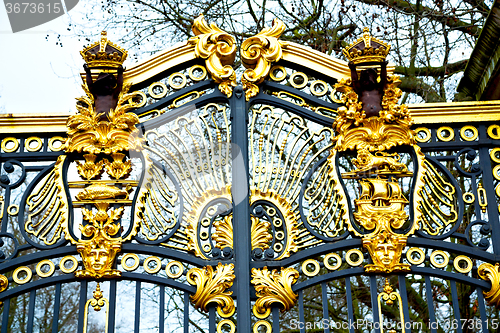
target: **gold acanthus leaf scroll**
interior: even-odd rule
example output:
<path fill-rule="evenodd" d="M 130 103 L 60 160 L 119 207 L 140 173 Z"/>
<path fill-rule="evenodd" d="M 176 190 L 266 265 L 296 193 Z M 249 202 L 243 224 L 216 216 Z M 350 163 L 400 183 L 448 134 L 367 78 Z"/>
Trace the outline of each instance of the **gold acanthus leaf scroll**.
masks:
<path fill-rule="evenodd" d="M 201 14 L 194 22 L 192 28 L 195 36 L 188 39 L 188 43 L 195 45 L 195 54 L 197 58 L 205 59 L 206 67 L 215 82 L 219 84 L 219 90 L 229 98 L 232 94 L 233 87 L 236 86 L 236 73 L 232 67 L 236 54 L 235 38 L 222 30 L 213 23 L 209 25 Z"/>
<path fill-rule="evenodd" d="M 258 84 L 262 82 L 268 75 L 271 67 L 272 62 L 276 62 L 282 58 L 282 49 L 287 47 L 288 43 L 278 39 L 286 28 L 284 23 L 278 19 L 274 19 L 271 28 L 266 27 L 256 35 L 249 38 L 244 41 L 241 46 L 241 58 L 244 66 L 247 68 L 243 74 L 242 79 L 243 87 L 245 91 L 246 101 L 257 95 L 259 91 Z"/>
<path fill-rule="evenodd" d="M 293 292 L 292 285 L 296 283 L 299 277 L 299 272 L 291 267 L 283 268 L 278 272 L 277 270 L 269 271 L 266 266 L 262 269 L 252 268 L 252 278 L 251 282 L 255 288 L 257 298 L 252 311 L 257 318 L 262 319 L 268 317 L 271 311 L 271 307 L 276 304 L 276 303 L 282 307 L 281 311 L 284 312 L 290 310 L 296 303 L 298 295 Z"/>
<path fill-rule="evenodd" d="M 484 263 L 479 266 L 478 270 L 478 274 L 481 279 L 488 281 L 488 279 L 491 283 L 491 290 L 483 292 L 484 296 L 488 302 L 489 305 L 494 305 L 498 308 L 500 308 L 500 266 L 499 262 L 494 265 L 488 263 Z"/>
<path fill-rule="evenodd" d="M 251 216 L 251 246 L 252 250 L 258 248 L 265 249 L 269 248 L 269 242 L 274 238 L 269 231 L 271 225 L 268 221 L 260 220 L 257 217 Z M 214 224 L 215 231 L 211 238 L 216 242 L 215 247 L 222 249 L 226 247 L 233 248 L 233 230 L 232 213 L 220 220 L 215 221 Z"/>
<path fill-rule="evenodd" d="M 231 287 L 235 278 L 234 271 L 234 264 L 226 264 L 218 263 L 215 272 L 212 266 L 206 266 L 202 268 L 193 268 L 188 271 L 187 276 L 187 281 L 192 285 L 196 285 L 197 289 L 195 294 L 189 297 L 196 309 L 202 310 L 208 313 L 208 308 L 209 304 L 214 303 L 217 305 L 217 312 L 222 317 L 227 318 L 233 315 L 235 311 L 235 306 L 232 297 L 232 291 L 227 291 L 227 289 Z"/>
<path fill-rule="evenodd" d="M 82 87 L 87 95 L 77 99 L 77 105 L 78 113 L 69 117 L 67 123 L 68 130 L 67 132 L 68 138 L 64 147 L 66 152 L 83 152 L 91 154 L 98 154 L 103 153 L 108 155 L 122 151 L 134 150 L 141 144 L 137 138 L 139 132 L 135 126 L 139 121 L 138 115 L 127 112 L 138 107 L 140 102 L 133 102 L 137 97 L 144 98 L 139 92 L 128 93 L 131 84 L 125 84 L 119 95 L 117 106 L 114 110 L 110 110 L 106 120 L 101 120 L 102 114 L 96 112 L 94 106 L 94 98 L 85 83 Z"/>

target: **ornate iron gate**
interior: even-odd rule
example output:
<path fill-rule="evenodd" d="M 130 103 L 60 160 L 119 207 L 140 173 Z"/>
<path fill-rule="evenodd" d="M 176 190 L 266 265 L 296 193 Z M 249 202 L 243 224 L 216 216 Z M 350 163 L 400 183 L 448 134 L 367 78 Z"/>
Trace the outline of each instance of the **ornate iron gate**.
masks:
<path fill-rule="evenodd" d="M 9 130 L 1 134 L 0 269 L 1 332 L 235 332 L 323 331 L 328 332 L 489 332 L 498 328 L 500 296 L 499 255 L 500 140 L 498 104 L 460 103 L 400 106 L 398 80 L 384 64 L 390 46 L 365 34 L 344 51 L 351 64 L 363 68 L 359 80 L 378 73 L 366 67 L 380 68 L 379 110 L 373 117 L 366 117 L 366 90 L 344 62 L 299 45 L 278 40 L 285 26 L 279 21 L 242 43 L 240 54 L 245 68 L 238 86 L 232 65 L 236 54 L 235 39 L 201 17 L 193 25 L 195 37 L 121 73 L 126 52 L 105 37 L 81 51 L 87 65 L 83 97 L 77 101 L 78 113 L 67 118 L 67 128 L 57 123 L 32 124 L 37 115 L 0 118 L 0 126 Z"/>

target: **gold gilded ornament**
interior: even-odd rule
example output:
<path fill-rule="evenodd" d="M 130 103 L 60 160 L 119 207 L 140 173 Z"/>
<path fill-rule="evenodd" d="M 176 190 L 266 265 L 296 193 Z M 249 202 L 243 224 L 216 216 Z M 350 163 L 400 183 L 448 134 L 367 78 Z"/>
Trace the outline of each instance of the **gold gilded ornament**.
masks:
<path fill-rule="evenodd" d="M 105 166 L 107 174 L 112 178 L 116 179 L 125 178 L 129 175 L 132 170 L 132 164 L 130 160 L 126 161 L 123 161 L 126 155 L 121 153 L 116 153 L 109 155 L 113 158 L 113 162 L 109 162 L 108 160 L 105 160 L 106 165 Z"/>
<path fill-rule="evenodd" d="M 404 326 L 405 328 L 405 321 L 403 309 L 402 299 L 400 295 L 397 291 L 394 291 L 393 287 L 389 283 L 388 279 L 386 277 L 383 292 L 379 294 L 377 298 L 379 311 L 379 318 L 381 327 L 383 327 L 385 323 L 383 319 L 382 312 L 382 302 L 383 300 L 387 306 L 393 306 L 396 301 L 399 308 L 399 318 L 400 322 L 397 327 L 402 327 L 402 332 L 405 332 Z M 389 331 L 390 333 L 394 331 Z M 380 331 L 383 332 L 383 329 Z"/>
<path fill-rule="evenodd" d="M 112 268 L 115 261 L 116 255 L 121 249 L 121 244 L 122 240 L 120 237 L 112 238 L 120 231 L 120 226 L 117 221 L 123 213 L 123 207 L 109 210 L 109 203 L 103 202 L 95 204 L 98 209 L 96 213 L 83 207 L 82 211 L 84 219 L 88 221 L 88 224 L 80 226 L 80 230 L 83 236 L 90 238 L 90 240 L 79 240 L 76 245 L 78 251 L 82 257 L 84 269 L 75 272 L 75 277 L 86 278 L 112 278 L 121 276 L 121 271 Z"/>
<path fill-rule="evenodd" d="M 241 58 L 244 66 L 247 68 L 243 74 L 242 79 L 243 87 L 245 91 L 246 101 L 257 95 L 259 91 L 258 84 L 262 82 L 269 74 L 272 62 L 276 62 L 282 58 L 282 49 L 287 47 L 288 43 L 278 39 L 286 28 L 284 23 L 278 19 L 274 19 L 271 28 L 266 27 L 256 35 L 249 38 L 244 41 L 241 46 Z"/>
<path fill-rule="evenodd" d="M 205 59 L 206 67 L 215 82 L 219 84 L 219 90 L 229 98 L 232 94 L 233 87 L 236 86 L 236 74 L 234 70 L 231 66 L 234 62 L 236 51 L 235 41 L 234 37 L 222 30 L 214 23 L 209 25 L 201 14 L 193 23 L 192 29 L 195 35 L 188 40 L 188 43 L 196 46 L 195 50 L 195 54 L 197 58 Z"/>
<path fill-rule="evenodd" d="M 388 44 L 378 39 L 371 36 L 369 32 L 369 29 L 365 27 L 363 30 L 363 36 L 347 47 L 343 51 L 343 53 L 348 60 L 357 63 L 376 62 L 380 62 L 385 60 L 390 50 L 391 46 Z"/>
<path fill-rule="evenodd" d="M 254 315 L 258 318 L 261 319 L 268 317 L 271 312 L 271 307 L 277 304 L 281 306 L 281 311 L 284 312 L 289 310 L 294 306 L 299 296 L 293 292 L 292 285 L 296 283 L 299 277 L 299 272 L 291 267 L 285 268 L 281 268 L 279 272 L 276 270 L 269 271 L 266 266 L 262 269 L 252 268 L 252 278 L 251 282 L 254 286 L 256 291 L 257 300 L 254 305 L 253 310 Z"/>
<path fill-rule="evenodd" d="M 206 266 L 203 268 L 193 268 L 188 271 L 187 276 L 187 281 L 192 285 L 196 285 L 197 289 L 196 293 L 190 297 L 191 301 L 197 310 L 198 309 L 208 313 L 208 305 L 214 302 L 217 306 L 217 311 L 220 316 L 224 318 L 230 317 L 235 311 L 235 306 L 232 297 L 232 291 L 227 291 L 227 289 L 231 287 L 235 278 L 234 271 L 234 264 L 226 264 L 218 263 L 215 272 L 212 266 Z"/>
<path fill-rule="evenodd" d="M 83 190 L 83 191 L 76 195 L 77 200 L 86 200 L 107 199 L 111 199 L 116 198 L 123 197 L 127 198 L 129 194 L 127 190 L 123 190 L 118 188 L 114 186 L 103 184 L 92 184 Z"/>
<path fill-rule="evenodd" d="M 85 159 L 85 163 L 81 163 L 80 161 L 76 161 L 78 173 L 83 178 L 89 180 L 96 178 L 102 175 L 103 170 L 103 166 L 106 161 L 102 160 L 97 163 L 95 163 L 97 156 L 94 154 L 84 154 L 83 156 Z"/>
<path fill-rule="evenodd" d="M 8 281 L 7 277 L 1 274 L 0 275 L 0 293 L 6 290 L 8 286 Z M 0 302 L 0 308 L 2 307 L 3 303 L 4 302 Z"/>
<path fill-rule="evenodd" d="M 491 283 L 491 289 L 488 291 L 483 291 L 484 296 L 488 302 L 489 305 L 494 305 L 498 308 L 500 308 L 500 266 L 499 262 L 494 265 L 488 263 L 484 263 L 479 266 L 478 270 L 478 274 L 481 279 L 485 280 L 489 280 Z"/>
<path fill-rule="evenodd" d="M 251 215 L 251 249 L 260 248 L 264 250 L 270 247 L 268 243 L 274 238 L 269 231 L 271 224 L 267 221 L 261 220 Z M 215 230 L 212 238 L 216 243 L 215 247 L 222 249 L 226 247 L 233 248 L 233 231 L 232 214 L 224 217 L 222 220 L 218 220 L 213 223 Z"/>
<path fill-rule="evenodd" d="M 107 31 L 102 31 L 100 40 L 84 48 L 80 53 L 84 59 L 87 64 L 91 67 L 107 67 L 116 68 L 123 64 L 127 56 L 127 52 L 126 50 L 107 40 Z"/>
<path fill-rule="evenodd" d="M 109 319 L 108 315 L 109 311 L 109 302 L 107 298 L 104 298 L 102 291 L 101 292 L 99 281 L 94 292 L 93 290 L 93 298 L 87 301 L 85 306 L 84 319 L 84 323 L 83 332 L 85 333 L 87 332 L 88 316 L 88 311 L 91 306 L 95 311 L 100 311 L 105 306 L 105 317 L 106 315 L 105 323 L 106 321 L 105 328 L 105 332 L 109 331 L 108 330 L 108 323 Z"/>
<path fill-rule="evenodd" d="M 268 221 L 260 220 L 258 218 L 251 216 L 251 246 L 252 250 L 259 248 L 263 250 L 269 248 L 269 243 L 273 238 L 269 231 L 271 225 Z"/>

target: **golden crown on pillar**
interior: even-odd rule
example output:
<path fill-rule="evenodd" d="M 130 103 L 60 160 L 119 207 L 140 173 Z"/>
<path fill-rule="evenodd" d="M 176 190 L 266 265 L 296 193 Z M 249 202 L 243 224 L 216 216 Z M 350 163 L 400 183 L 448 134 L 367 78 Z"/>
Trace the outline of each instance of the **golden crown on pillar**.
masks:
<path fill-rule="evenodd" d="M 123 64 L 127 56 L 127 51 L 124 49 L 109 41 L 108 40 L 106 31 L 101 31 L 101 40 L 90 45 L 84 48 L 80 53 L 85 61 L 89 67 L 109 67 L 116 68 Z"/>
<path fill-rule="evenodd" d="M 358 39 L 343 50 L 343 53 L 348 60 L 356 64 L 368 62 L 384 62 L 390 50 L 390 45 L 378 39 L 371 36 L 368 28 L 363 28 L 363 36 Z"/>

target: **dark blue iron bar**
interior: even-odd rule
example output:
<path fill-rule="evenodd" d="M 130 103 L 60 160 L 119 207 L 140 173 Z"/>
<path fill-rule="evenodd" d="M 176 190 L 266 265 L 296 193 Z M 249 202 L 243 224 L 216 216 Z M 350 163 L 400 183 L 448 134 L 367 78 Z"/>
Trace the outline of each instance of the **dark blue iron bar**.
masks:
<path fill-rule="evenodd" d="M 212 333 L 213 332 L 215 333 L 216 331 L 216 323 L 215 319 L 216 319 L 215 313 L 216 309 L 215 306 L 210 306 L 209 309 L 209 328 L 208 332 Z"/>
<path fill-rule="evenodd" d="M 489 332 L 488 327 L 488 318 L 486 312 L 485 303 L 483 293 L 481 289 L 477 287 L 476 291 L 478 299 L 478 304 L 480 312 L 481 319 L 482 325 L 482 331 L 483 333 L 487 333 Z"/>
<path fill-rule="evenodd" d="M 434 306 L 433 299 L 434 301 L 430 277 L 427 275 L 425 275 L 426 295 L 428 307 L 429 317 L 429 324 L 437 322 L 436 321 Z M 433 325 L 430 325 L 431 329 L 431 333 L 437 333 L 436 327 L 435 329 Z"/>
<path fill-rule="evenodd" d="M 29 300 L 28 316 L 27 329 L 27 333 L 33 333 L 33 326 L 34 316 L 35 304 L 36 294 L 36 290 L 32 290 L 30 293 Z"/>
<path fill-rule="evenodd" d="M 329 308 L 327 292 L 327 285 L 326 281 L 321 283 L 322 295 L 323 315 L 323 320 L 326 320 L 329 324 Z M 328 325 L 324 330 L 325 333 L 329 333 L 330 332 L 329 327 Z"/>
<path fill-rule="evenodd" d="M 3 306 L 2 325 L 1 329 L 1 333 L 7 333 L 7 330 L 9 325 L 9 321 L 10 303 L 10 299 L 8 299 L 4 302 Z"/>
<path fill-rule="evenodd" d="M 303 292 L 301 289 L 298 293 L 299 297 L 298 303 L 299 313 L 299 320 L 300 324 L 299 325 L 300 333 L 306 333 L 305 328 L 306 322 L 305 324 L 304 307 L 303 296 Z"/>
<path fill-rule="evenodd" d="M 324 281 L 328 281 L 346 277 L 361 275 L 365 274 L 363 267 L 357 267 L 355 268 L 345 269 L 325 274 L 308 279 L 305 281 L 291 287 L 294 292 L 297 292 L 301 290 L 306 289 L 312 286 L 319 284 Z"/>
<path fill-rule="evenodd" d="M 165 287 L 164 285 L 160 285 L 160 292 L 159 311 L 159 333 L 164 333 L 165 327 L 164 328 L 165 322 L 164 324 L 165 314 Z"/>
<path fill-rule="evenodd" d="M 51 259 L 70 254 L 77 254 L 76 246 L 65 246 L 51 250 L 37 251 L 34 253 L 27 255 L 21 256 L 17 258 L 10 260 L 0 265 L 0 272 L 4 272 L 22 265 L 28 265 L 39 261 L 43 259 Z"/>
<path fill-rule="evenodd" d="M 405 328 L 405 333 L 411 333 L 411 322 L 408 303 L 409 305 L 406 284 L 406 280 L 405 275 L 399 275 L 398 277 L 399 291 L 403 307 L 404 322 Z M 407 327 L 406 323 L 410 324 Z"/>
<path fill-rule="evenodd" d="M 114 333 L 115 331 L 116 311 L 117 285 L 117 281 L 115 280 L 110 280 L 110 286 L 109 303 L 108 324 L 108 332 L 106 333 Z"/>
<path fill-rule="evenodd" d="M 141 281 L 137 281 L 136 284 L 135 303 L 135 312 L 134 329 L 134 333 L 139 333 L 140 327 L 140 321 L 141 301 Z"/>
<path fill-rule="evenodd" d="M 242 176 L 247 178 L 249 173 L 248 158 L 248 131 L 247 124 L 248 120 L 247 105 L 244 100 L 245 94 L 241 85 L 234 88 L 232 96 L 230 100 L 231 116 L 231 142 L 233 145 L 232 154 L 234 159 L 237 155 L 234 145 L 238 147 L 244 163 L 243 170 L 233 167 L 232 170 L 232 193 L 246 193 L 245 198 L 240 202 L 233 206 L 233 239 L 238 241 L 234 241 L 235 273 L 236 278 L 234 286 L 236 289 L 236 295 L 238 302 L 238 309 L 236 331 L 239 333 L 247 333 L 251 332 L 251 316 L 250 277 L 251 239 L 250 228 L 251 224 L 250 217 L 249 192 L 249 185 L 248 181 L 239 181 Z"/>
<path fill-rule="evenodd" d="M 61 283 L 57 283 L 56 286 L 55 296 L 54 303 L 54 308 L 52 322 L 52 333 L 58 333 L 58 325 L 60 308 L 61 288 Z"/>
<path fill-rule="evenodd" d="M 327 127 L 332 127 L 334 119 L 330 118 L 314 112 L 282 99 L 274 96 L 265 94 L 261 92 L 256 96 L 250 100 L 251 105 L 258 104 L 265 104 L 284 109 L 290 111 L 296 115 L 300 116 L 306 119 Z"/>
<path fill-rule="evenodd" d="M 184 292 L 184 314 L 183 312 L 184 318 L 183 316 L 184 324 L 184 333 L 189 333 L 189 294 L 186 292 Z"/>
<path fill-rule="evenodd" d="M 371 302 L 373 318 L 374 328 L 375 333 L 380 333 L 380 326 L 374 326 L 378 323 L 380 324 L 379 310 L 377 297 L 378 298 L 377 278 L 375 275 L 371 275 L 373 276 L 370 276 L 370 290 Z"/>
<path fill-rule="evenodd" d="M 457 288 L 456 283 L 454 280 L 450 280 L 450 284 L 452 297 L 453 310 L 456 321 L 458 325 L 456 332 L 458 333 L 462 333 L 462 325 L 460 311 L 458 299 Z"/>
<path fill-rule="evenodd" d="M 272 318 L 273 322 L 272 323 L 272 331 L 275 332 L 280 332 L 280 311 L 279 307 L 274 306 L 273 308 L 272 306 Z"/>
<path fill-rule="evenodd" d="M 141 282 L 161 284 L 171 287 L 193 294 L 196 292 L 196 287 L 179 282 L 165 277 L 148 275 L 140 273 L 122 272 L 122 279 L 134 281 L 141 281 Z"/>
<path fill-rule="evenodd" d="M 9 205 L 10 205 L 10 198 L 11 190 L 9 185 L 5 189 L 4 195 L 3 214 L 2 220 L 0 222 L 0 231 L 1 233 L 5 233 L 7 232 L 8 220 L 9 215 L 7 210 Z"/>
<path fill-rule="evenodd" d="M 448 280 L 453 280 L 459 282 L 468 284 L 468 285 L 480 287 L 488 291 L 491 287 L 491 283 L 486 281 L 469 277 L 460 273 L 453 273 L 439 269 L 434 269 L 427 267 L 418 267 L 412 266 L 411 269 L 412 273 L 423 275 L 427 275 L 435 277 L 439 277 Z"/>
<path fill-rule="evenodd" d="M 83 280 L 80 285 L 80 293 L 79 308 L 78 323 L 78 327 L 77 332 L 79 333 L 83 333 L 84 319 L 86 300 L 87 302 L 87 288 L 88 282 L 85 280 Z"/>
<path fill-rule="evenodd" d="M 353 307 L 352 294 L 350 277 L 346 277 L 345 280 L 347 305 L 348 319 L 349 329 L 349 333 L 355 333 L 354 328 L 351 324 L 355 323 L 354 322 L 354 316 Z"/>
<path fill-rule="evenodd" d="M 482 250 L 469 246 L 447 242 L 440 240 L 427 239 L 425 238 L 409 237 L 407 243 L 408 246 L 413 246 L 429 248 L 434 249 L 444 250 L 448 252 L 452 252 L 457 254 L 461 254 L 477 259 L 491 263 L 494 263 L 500 261 L 500 256 L 497 254 L 492 254 Z"/>

